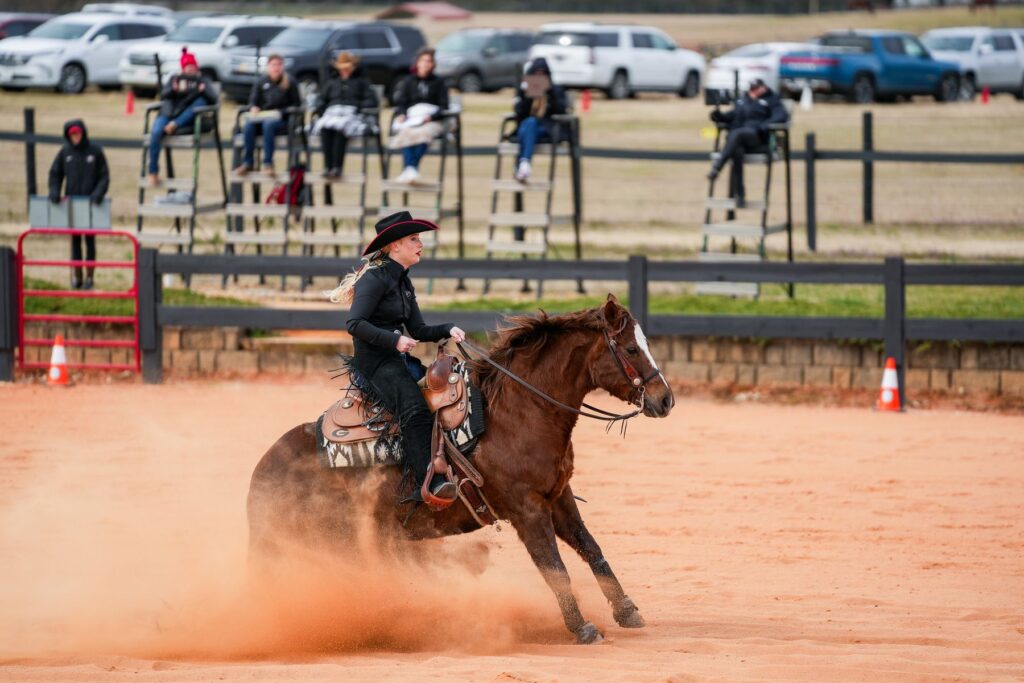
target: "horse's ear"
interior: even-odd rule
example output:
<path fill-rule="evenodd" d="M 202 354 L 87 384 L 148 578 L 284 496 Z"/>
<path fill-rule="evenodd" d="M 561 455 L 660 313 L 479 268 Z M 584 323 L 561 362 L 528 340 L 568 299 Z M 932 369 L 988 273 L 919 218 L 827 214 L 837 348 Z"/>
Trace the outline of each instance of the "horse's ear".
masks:
<path fill-rule="evenodd" d="M 610 327 L 616 327 L 621 320 L 623 316 L 628 315 L 626 309 L 621 306 L 614 294 L 609 293 L 606 301 L 601 308 L 603 316 Z"/>

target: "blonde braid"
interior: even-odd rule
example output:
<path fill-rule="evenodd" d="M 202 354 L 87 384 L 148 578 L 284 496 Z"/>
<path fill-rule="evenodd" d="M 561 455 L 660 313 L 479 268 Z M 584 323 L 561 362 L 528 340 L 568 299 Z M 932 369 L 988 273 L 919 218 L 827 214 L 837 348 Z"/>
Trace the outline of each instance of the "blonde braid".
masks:
<path fill-rule="evenodd" d="M 380 267 L 384 262 L 386 251 L 381 249 L 362 257 L 363 264 L 355 270 L 344 277 L 335 289 L 322 293 L 333 303 L 342 303 L 349 304 L 353 301 L 355 284 L 372 268 Z"/>

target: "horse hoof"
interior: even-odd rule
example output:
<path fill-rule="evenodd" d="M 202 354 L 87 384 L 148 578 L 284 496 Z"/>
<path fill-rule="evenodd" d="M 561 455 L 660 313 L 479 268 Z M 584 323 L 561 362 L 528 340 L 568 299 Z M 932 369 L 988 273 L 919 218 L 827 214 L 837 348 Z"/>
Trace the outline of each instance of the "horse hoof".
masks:
<path fill-rule="evenodd" d="M 629 597 L 626 597 L 619 609 L 614 612 L 613 616 L 620 627 L 627 628 L 644 628 L 645 622 L 637 607 Z"/>
<path fill-rule="evenodd" d="M 586 622 L 576 633 L 577 637 L 577 644 L 592 644 L 604 640 L 602 635 L 594 624 L 590 622 Z"/>

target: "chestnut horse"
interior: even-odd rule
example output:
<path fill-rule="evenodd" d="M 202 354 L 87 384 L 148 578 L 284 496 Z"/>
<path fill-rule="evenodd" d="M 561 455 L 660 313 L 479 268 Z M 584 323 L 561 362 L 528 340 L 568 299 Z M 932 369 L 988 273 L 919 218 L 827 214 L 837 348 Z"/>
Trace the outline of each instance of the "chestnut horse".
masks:
<path fill-rule="evenodd" d="M 478 360 L 472 363 L 471 378 L 486 396 L 487 424 L 473 461 L 485 480 L 483 491 L 497 516 L 510 522 L 551 590 L 555 593 L 566 627 L 584 644 L 603 638 L 597 628 L 583 617 L 571 589 L 569 576 L 557 548 L 556 537 L 571 546 L 590 566 L 621 627 L 637 628 L 645 625 L 637 607 L 625 593 L 594 538 L 583 523 L 570 484 L 574 459 L 571 436 L 579 415 L 545 400 L 495 368 Z M 251 550 L 255 559 L 275 555 L 287 542 L 350 554 L 352 534 L 360 522 L 355 513 L 369 502 L 373 525 L 383 539 L 425 539 L 475 531 L 481 527 L 460 502 L 440 512 L 396 504 L 397 489 L 409 487 L 399 468 L 322 469 L 316 453 L 315 423 L 305 423 L 287 432 L 267 451 L 253 472 L 248 501 Z M 490 351 L 490 359 L 569 408 L 579 409 L 588 393 L 599 388 L 634 405 L 649 417 L 667 417 L 676 400 L 653 359 L 642 331 L 631 314 L 610 295 L 601 307 L 565 315 L 509 318 Z"/>

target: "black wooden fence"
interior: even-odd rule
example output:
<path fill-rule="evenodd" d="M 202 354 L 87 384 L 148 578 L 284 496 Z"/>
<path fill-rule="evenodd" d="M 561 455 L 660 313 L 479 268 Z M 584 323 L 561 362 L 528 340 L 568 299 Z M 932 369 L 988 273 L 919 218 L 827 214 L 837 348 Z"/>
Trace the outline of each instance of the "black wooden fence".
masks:
<path fill-rule="evenodd" d="M 875 213 L 874 190 L 874 164 L 879 163 L 963 164 L 1006 165 L 1024 165 L 1024 153 L 924 152 L 886 151 L 874 149 L 873 112 L 865 111 L 862 118 L 862 144 L 860 150 L 840 150 L 818 149 L 815 132 L 806 133 L 804 150 L 794 150 L 791 155 L 794 161 L 803 161 L 805 168 L 805 204 L 808 248 L 815 252 L 817 245 L 817 163 L 833 161 L 860 162 L 863 168 L 862 181 L 862 219 L 864 223 L 873 223 Z M 23 130 L 19 132 L 0 130 L 0 141 L 22 142 L 25 147 L 25 168 L 27 196 L 37 194 L 36 144 L 60 145 L 65 141 L 61 135 L 37 134 L 35 130 L 35 112 L 33 108 L 24 108 Z M 644 150 L 613 148 L 582 147 L 582 156 L 591 158 L 677 162 L 709 163 L 709 150 Z M 91 138 L 95 142 L 107 148 L 139 150 L 141 142 L 133 138 Z M 463 147 L 463 154 L 473 156 L 495 156 L 497 149 L 492 146 Z M 928 192 L 929 188 L 923 187 L 922 192 Z"/>

